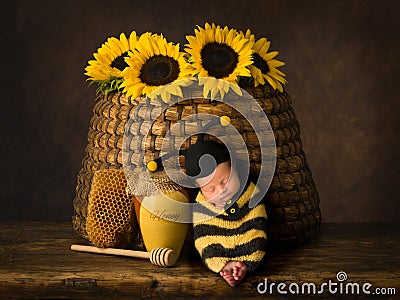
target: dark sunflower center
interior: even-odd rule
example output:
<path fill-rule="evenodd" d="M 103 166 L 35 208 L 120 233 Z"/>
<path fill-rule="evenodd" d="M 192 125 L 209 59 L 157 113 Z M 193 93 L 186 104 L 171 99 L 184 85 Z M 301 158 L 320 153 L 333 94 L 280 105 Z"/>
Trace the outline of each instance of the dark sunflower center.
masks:
<path fill-rule="evenodd" d="M 110 66 L 119 70 L 122 71 L 127 67 L 128 67 L 128 65 L 125 61 L 125 57 L 129 56 L 128 55 L 128 52 L 124 52 L 124 53 L 117 57 L 113 60 Z"/>
<path fill-rule="evenodd" d="M 255 53 L 254 53 L 252 57 L 253 59 L 253 65 L 259 69 L 261 70 L 262 74 L 267 74 L 270 70 L 270 69 L 267 63 L 259 54 Z"/>
<path fill-rule="evenodd" d="M 176 60 L 170 57 L 161 55 L 155 55 L 150 58 L 143 64 L 139 78 L 144 83 L 151 86 L 156 86 L 165 85 L 170 83 L 177 79 L 180 71 L 179 64 Z"/>
<path fill-rule="evenodd" d="M 214 77 L 218 79 L 226 77 L 230 75 L 235 69 L 238 63 L 238 54 L 228 45 L 215 42 L 205 45 L 201 51 L 202 66 L 207 71 L 209 75 Z"/>

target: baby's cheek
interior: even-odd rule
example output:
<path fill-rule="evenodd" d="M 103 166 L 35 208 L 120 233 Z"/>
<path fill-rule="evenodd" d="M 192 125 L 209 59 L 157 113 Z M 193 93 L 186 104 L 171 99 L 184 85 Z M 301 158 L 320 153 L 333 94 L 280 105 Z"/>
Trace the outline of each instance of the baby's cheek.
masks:
<path fill-rule="evenodd" d="M 207 201 L 211 199 L 213 197 L 212 193 L 208 192 L 202 191 L 202 193 L 204 197 Z"/>
<path fill-rule="evenodd" d="M 235 178 L 229 182 L 227 188 L 229 192 L 234 194 L 237 193 L 240 187 L 240 183 L 238 179 L 236 178 Z"/>

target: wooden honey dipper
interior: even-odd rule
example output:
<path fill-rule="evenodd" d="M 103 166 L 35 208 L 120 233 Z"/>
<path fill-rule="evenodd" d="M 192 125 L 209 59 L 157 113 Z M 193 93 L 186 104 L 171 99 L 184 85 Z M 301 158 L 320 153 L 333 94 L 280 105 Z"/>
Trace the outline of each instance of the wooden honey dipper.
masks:
<path fill-rule="evenodd" d="M 149 259 L 152 264 L 159 266 L 168 267 L 172 266 L 176 263 L 177 259 L 175 252 L 171 249 L 167 248 L 155 248 L 151 250 L 151 252 L 138 251 L 121 249 L 111 248 L 100 248 L 93 246 L 75 245 L 71 245 L 71 250 L 76 251 L 94 253 L 112 255 L 129 256 L 127 257 L 144 258 Z"/>

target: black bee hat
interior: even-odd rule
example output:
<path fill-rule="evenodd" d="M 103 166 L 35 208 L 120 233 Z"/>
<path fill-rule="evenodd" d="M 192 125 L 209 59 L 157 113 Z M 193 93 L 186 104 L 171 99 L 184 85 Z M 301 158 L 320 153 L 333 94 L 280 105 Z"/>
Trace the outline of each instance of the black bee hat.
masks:
<path fill-rule="evenodd" d="M 188 148 L 185 155 L 186 172 L 187 176 L 200 178 L 205 177 L 209 175 L 215 170 L 216 166 L 222 163 L 226 162 L 230 160 L 230 155 L 228 150 L 225 145 L 216 141 L 212 140 L 208 140 L 204 141 L 203 137 L 199 137 L 195 144 Z"/>

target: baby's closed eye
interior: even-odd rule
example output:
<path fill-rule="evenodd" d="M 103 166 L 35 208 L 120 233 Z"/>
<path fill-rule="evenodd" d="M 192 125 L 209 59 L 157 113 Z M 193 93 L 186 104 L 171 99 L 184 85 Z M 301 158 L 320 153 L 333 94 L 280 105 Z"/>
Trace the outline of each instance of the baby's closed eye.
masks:
<path fill-rule="evenodd" d="M 206 192 L 214 192 L 215 188 L 216 187 L 212 186 L 210 187 L 204 188 L 203 191 Z"/>

